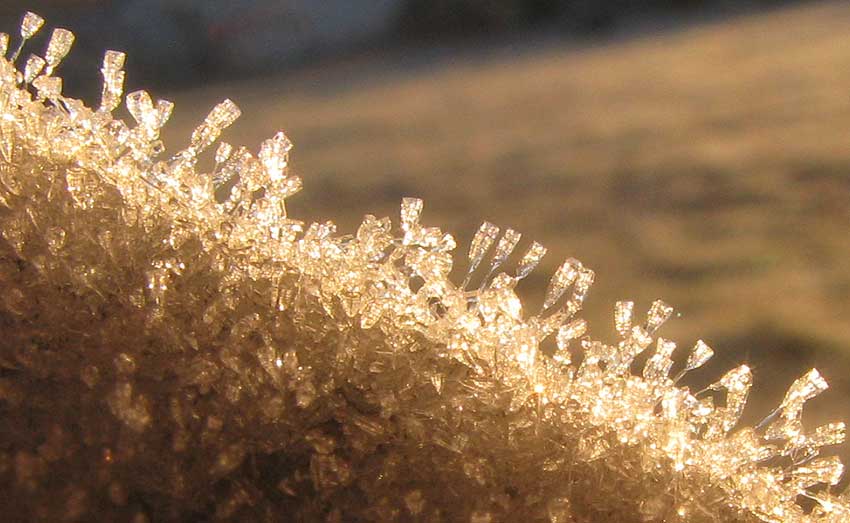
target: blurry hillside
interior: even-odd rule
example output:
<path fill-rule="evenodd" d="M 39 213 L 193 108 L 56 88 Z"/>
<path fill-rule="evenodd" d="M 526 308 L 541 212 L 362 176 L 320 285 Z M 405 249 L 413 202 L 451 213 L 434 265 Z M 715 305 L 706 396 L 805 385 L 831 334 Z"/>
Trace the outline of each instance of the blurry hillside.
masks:
<path fill-rule="evenodd" d="M 738 361 L 749 361 L 755 370 L 756 390 L 752 414 L 778 402 L 788 383 L 811 366 L 818 366 L 833 386 L 812 419 L 850 419 L 850 31 L 850 4 L 838 0 L 757 11 L 757 7 L 780 2 L 637 1 L 587 2 L 472 0 L 325 2 L 351 9 L 325 13 L 341 25 L 362 14 L 376 25 L 328 44 L 339 32 L 304 45 L 314 28 L 306 11 L 322 2 L 131 2 L 19 2 L 0 8 L 17 14 L 21 3 L 76 31 L 89 64 L 65 68 L 90 79 L 105 46 L 129 49 L 130 87 L 148 86 L 158 80 L 171 86 L 157 93 L 178 103 L 167 139 L 173 150 L 181 146 L 212 104 L 227 96 L 237 101 L 245 114 L 225 139 L 252 147 L 283 126 L 295 142 L 294 167 L 305 179 L 305 191 L 293 199 L 291 215 L 308 220 L 333 219 L 349 232 L 366 212 L 396 217 L 402 196 L 425 198 L 424 220 L 457 233 L 461 252 L 481 219 L 515 228 L 551 248 L 543 266 L 524 287 L 534 309 L 550 275 L 565 257 L 575 256 L 598 272 L 587 313 L 597 334 L 613 333 L 611 310 L 615 299 L 634 299 L 643 310 L 656 298 L 666 299 L 683 315 L 662 332 L 687 347 L 701 336 L 718 351 L 717 360 L 695 381 L 712 379 Z M 280 74 L 280 66 L 301 62 L 300 68 Z M 274 38 L 290 41 L 291 47 L 275 47 Z M 250 10 L 266 3 L 279 11 Z M 731 17 L 743 4 L 753 10 Z M 285 40 L 301 30 L 301 39 Z"/>
<path fill-rule="evenodd" d="M 79 40 L 65 72 L 66 87 L 81 94 L 94 93 L 98 88 L 76 71 L 98 67 L 104 47 L 129 53 L 127 67 L 130 77 L 147 86 L 166 86 L 288 70 L 317 60 L 334 61 L 365 52 L 392 49 L 408 52 L 410 47 L 433 46 L 461 40 L 475 39 L 493 42 L 544 29 L 561 38 L 603 37 L 641 24 L 680 23 L 684 17 L 715 16 L 782 4 L 780 0 L 321 0 L 4 0 L 0 5 L 0 21 L 3 27 L 14 27 L 24 10 L 32 10 L 50 19 L 53 25 L 72 27 Z"/>

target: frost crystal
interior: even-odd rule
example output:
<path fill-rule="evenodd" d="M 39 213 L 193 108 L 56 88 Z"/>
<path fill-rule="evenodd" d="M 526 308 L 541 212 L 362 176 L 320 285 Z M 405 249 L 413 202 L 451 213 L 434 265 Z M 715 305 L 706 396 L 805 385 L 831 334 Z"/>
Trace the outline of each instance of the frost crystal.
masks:
<path fill-rule="evenodd" d="M 36 55 L 30 55 L 26 62 L 24 70 L 24 82 L 28 84 L 33 82 L 43 69 L 46 63 L 44 59 Z"/>
<path fill-rule="evenodd" d="M 523 279 L 530 274 L 539 263 L 548 250 L 542 245 L 535 241 L 532 244 L 519 263 L 516 272 L 516 278 L 519 280 Z"/>
<path fill-rule="evenodd" d="M 69 53 L 74 41 L 74 35 L 69 30 L 59 28 L 54 30 L 49 41 L 45 56 L 48 67 L 46 74 L 50 75 L 54 69 L 58 66 L 62 59 Z"/>
<path fill-rule="evenodd" d="M 107 51 L 104 57 L 102 69 L 101 70 L 103 77 L 102 95 L 100 109 L 103 111 L 110 112 L 114 110 L 120 105 L 122 96 L 125 77 L 123 69 L 125 58 L 125 54 L 117 51 Z"/>
<path fill-rule="evenodd" d="M 702 366 L 713 356 L 714 352 L 703 340 L 698 340 L 696 344 L 688 358 L 686 365 L 686 370 L 693 370 Z"/>
<path fill-rule="evenodd" d="M 44 59 L 33 55 L 18 70 L 12 63 L 44 21 L 28 12 L 21 26 L 22 45 L 7 60 L 8 38 L 0 36 L 0 250 L 0 407 L 4 415 L 0 441 L 0 510 L 22 521 L 156 521 L 209 519 L 251 521 L 529 521 L 801 522 L 850 522 L 850 500 L 833 489 L 844 473 L 841 462 L 821 451 L 845 440 L 845 424 L 831 423 L 808 431 L 801 420 L 804 404 L 827 388 L 815 369 L 792 384 L 781 404 L 754 428 L 739 425 L 754 377 L 746 364 L 732 370 L 696 394 L 678 381 L 709 360 L 714 351 L 700 340 L 673 378 L 675 343 L 653 336 L 673 312 L 663 301 L 652 304 L 645 324 L 635 321 L 633 302 L 617 302 L 613 319 L 619 339 L 611 343 L 594 339 L 579 312 L 596 275 L 576 260 L 567 260 L 552 276 L 540 314 L 527 314 L 515 289 L 547 252 L 533 242 L 514 268 L 503 268 L 520 242 L 521 233 L 485 222 L 471 240 L 463 283 L 452 280 L 454 237 L 422 223 L 423 201 L 404 198 L 399 229 L 389 219 L 367 215 L 355 234 L 338 234 L 332 222 L 306 224 L 287 215 L 285 201 L 302 187 L 289 170 L 290 141 L 283 132 L 264 142 L 257 153 L 219 143 L 212 172 L 200 171 L 198 159 L 240 114 L 234 102 L 219 103 L 193 133 L 188 149 L 166 156 L 159 135 L 174 106 L 141 90 L 125 96 L 132 123 L 111 117 L 123 97 L 124 54 L 107 51 L 101 70 L 104 82 L 99 110 L 63 95 L 61 79 L 51 75 L 74 41 L 69 31 L 55 30 Z M 482 267 L 481 284 L 467 288 L 477 268 Z"/>

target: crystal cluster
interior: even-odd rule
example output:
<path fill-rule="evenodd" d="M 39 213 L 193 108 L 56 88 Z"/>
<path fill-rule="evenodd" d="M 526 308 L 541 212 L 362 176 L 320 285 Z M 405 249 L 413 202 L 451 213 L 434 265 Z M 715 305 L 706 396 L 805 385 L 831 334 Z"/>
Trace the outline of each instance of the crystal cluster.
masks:
<path fill-rule="evenodd" d="M 807 429 L 801 422 L 802 405 L 827 387 L 815 369 L 794 382 L 781 404 L 754 428 L 738 424 L 753 379 L 749 368 L 741 365 L 698 393 L 683 385 L 684 374 L 707 363 L 713 350 L 700 340 L 685 358 L 674 357 L 676 344 L 655 334 L 673 310 L 659 300 L 643 318 L 630 301 L 616 303 L 613 320 L 620 340 L 610 343 L 593 339 L 579 313 L 595 274 L 575 259 L 566 260 L 552 277 L 540 311 L 528 313 L 515 290 L 547 252 L 539 243 L 522 246 L 520 233 L 485 222 L 472 239 L 461 284 L 452 281 L 454 237 L 422 222 L 423 201 L 403 200 L 399 224 L 369 215 L 353 234 L 339 234 L 331 222 L 306 224 L 287 215 L 285 200 L 301 189 L 301 180 L 287 171 L 291 143 L 283 132 L 264 142 L 258 153 L 215 141 L 240 113 L 231 100 L 217 105 L 193 134 L 187 149 L 167 156 L 159 135 L 174 106 L 141 90 L 124 96 L 124 55 L 110 50 L 104 58 L 102 99 L 96 110 L 62 94 L 62 80 L 53 74 L 74 41 L 70 31 L 55 29 L 43 56 L 21 57 L 25 44 L 44 24 L 39 16 L 27 13 L 13 50 L 8 35 L 0 35 L 0 408 L 0 506 L 5 516 L 28 521 L 161 521 L 170 520 L 495 522 L 499 521 L 840 522 L 850 521 L 850 498 L 833 490 L 843 473 L 842 463 L 822 450 L 844 440 L 843 422 Z M 133 123 L 111 116 L 123 99 Z M 215 156 L 211 173 L 197 166 L 202 155 Z"/>

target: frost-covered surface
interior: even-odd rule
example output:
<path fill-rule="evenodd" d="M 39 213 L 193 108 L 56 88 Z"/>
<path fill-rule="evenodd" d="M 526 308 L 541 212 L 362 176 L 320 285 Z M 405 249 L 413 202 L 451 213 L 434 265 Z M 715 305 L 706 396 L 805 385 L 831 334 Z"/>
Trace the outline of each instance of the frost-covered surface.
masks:
<path fill-rule="evenodd" d="M 705 391 L 689 391 L 685 371 L 704 365 L 713 352 L 698 342 L 682 368 L 673 364 L 674 342 L 654 336 L 673 310 L 660 301 L 640 320 L 629 301 L 615 305 L 616 344 L 594 340 L 578 314 L 595 274 L 576 260 L 567 260 L 553 276 L 541 311 L 527 312 L 513 290 L 546 253 L 540 244 L 522 245 L 520 233 L 484 223 L 461 263 L 469 269 L 460 284 L 449 279 L 456 244 L 451 235 L 421 224 L 422 201 L 404 199 L 399 224 L 367 215 L 355 234 L 338 234 L 332 223 L 306 225 L 287 215 L 284 202 L 302 186 L 287 170 L 291 142 L 281 133 L 263 143 L 258 154 L 215 141 L 240 113 L 230 100 L 219 104 L 193 134 L 189 148 L 169 157 L 158 137 L 173 107 L 140 91 L 125 96 L 133 125 L 111 117 L 123 98 L 123 54 L 110 52 L 104 57 L 104 95 L 97 110 L 61 95 L 61 80 L 52 73 L 74 41 L 70 32 L 57 30 L 43 56 L 24 59 L 1 37 L 0 86 L 0 315 L 0 405 L 4 420 L 0 438 L 0 505 L 22 520 L 161 520 L 197 518 L 328 521 L 846 521 L 850 513 L 848 498 L 823 487 L 837 483 L 844 469 L 835 457 L 820 457 L 821 448 L 844 440 L 843 422 L 804 432 L 800 419 L 803 403 L 827 387 L 814 369 L 793 384 L 780 406 L 755 428 L 737 426 L 753 377 L 745 365 L 729 371 Z M 41 27 L 42 19 L 28 13 L 20 33 L 25 41 Z M 197 157 L 215 150 L 214 172 L 196 170 Z M 519 247 L 526 252 L 516 267 L 505 267 L 508 256 Z M 546 339 L 555 339 L 555 353 L 540 350 Z M 640 367 L 633 360 L 643 352 L 651 354 Z"/>

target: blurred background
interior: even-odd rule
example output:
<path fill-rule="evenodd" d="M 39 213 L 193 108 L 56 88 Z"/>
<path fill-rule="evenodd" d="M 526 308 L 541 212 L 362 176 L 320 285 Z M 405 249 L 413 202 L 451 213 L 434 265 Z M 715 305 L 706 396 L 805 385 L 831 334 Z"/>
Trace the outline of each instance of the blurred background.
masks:
<path fill-rule="evenodd" d="M 243 117 L 224 138 L 253 147 L 281 128 L 295 141 L 294 168 L 304 179 L 306 190 L 291 200 L 291 215 L 307 220 L 334 220 L 350 232 L 365 213 L 396 217 L 402 196 L 425 198 L 424 222 L 444 227 L 466 243 L 482 219 L 516 229 L 550 248 L 543 267 L 524 286 L 530 312 L 536 312 L 549 277 L 566 256 L 574 256 L 598 272 L 586 313 L 596 336 L 613 340 L 612 306 L 617 299 L 633 299 L 643 311 L 658 297 L 674 305 L 681 316 L 661 331 L 687 348 L 702 337 L 718 352 L 714 362 L 691 379 L 698 389 L 741 361 L 754 367 L 756 387 L 746 417 L 753 422 L 779 402 L 788 385 L 811 366 L 817 366 L 833 386 L 807 413 L 811 423 L 850 418 L 850 6 L 842 1 L 811 2 L 678 0 L 160 0 L 55 0 L 50 2 L 7 0 L 0 7 L 1 25 L 11 31 L 26 8 L 78 33 L 76 49 L 62 71 L 71 94 L 97 100 L 101 52 L 108 47 L 128 51 L 128 89 L 146 87 L 178 104 L 166 143 L 176 151 L 213 104 L 228 96 L 243 108 Z"/>

